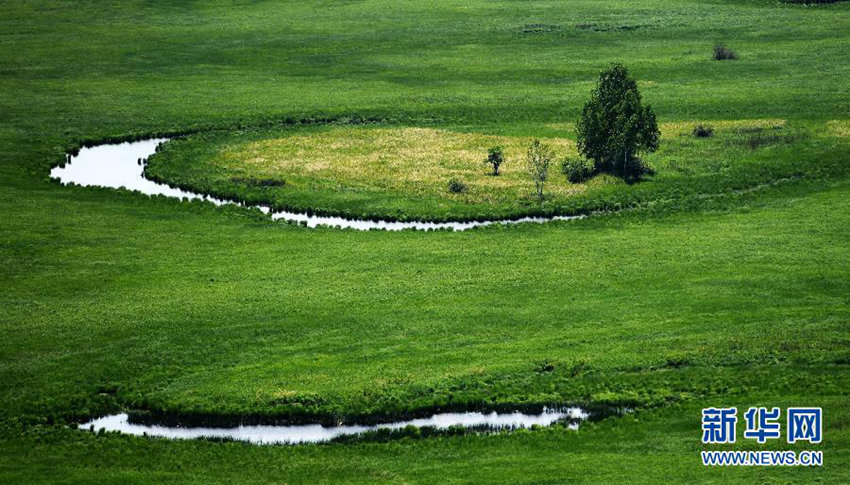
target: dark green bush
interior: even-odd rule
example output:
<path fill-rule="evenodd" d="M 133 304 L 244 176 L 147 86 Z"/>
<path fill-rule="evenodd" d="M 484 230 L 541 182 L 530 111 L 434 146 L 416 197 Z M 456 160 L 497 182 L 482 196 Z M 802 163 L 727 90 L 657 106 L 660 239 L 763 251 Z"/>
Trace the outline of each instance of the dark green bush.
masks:
<path fill-rule="evenodd" d="M 693 132 L 694 136 L 699 137 L 710 137 L 714 135 L 714 130 L 712 126 L 707 124 L 706 125 L 700 124 L 694 127 Z"/>
<path fill-rule="evenodd" d="M 713 50 L 713 60 L 737 60 L 738 58 L 736 53 L 732 50 L 721 45 L 716 45 Z"/>
<path fill-rule="evenodd" d="M 451 179 L 448 183 L 448 188 L 451 193 L 465 193 L 468 188 L 466 184 L 456 179 Z"/>
<path fill-rule="evenodd" d="M 566 176 L 569 182 L 574 183 L 581 183 L 586 181 L 595 175 L 595 167 L 593 162 L 589 160 L 581 158 L 569 156 L 562 160 L 560 168 L 562 173 Z"/>
<path fill-rule="evenodd" d="M 556 366 L 554 362 L 547 358 L 539 364 L 535 370 L 539 373 L 546 373 L 553 372 Z"/>

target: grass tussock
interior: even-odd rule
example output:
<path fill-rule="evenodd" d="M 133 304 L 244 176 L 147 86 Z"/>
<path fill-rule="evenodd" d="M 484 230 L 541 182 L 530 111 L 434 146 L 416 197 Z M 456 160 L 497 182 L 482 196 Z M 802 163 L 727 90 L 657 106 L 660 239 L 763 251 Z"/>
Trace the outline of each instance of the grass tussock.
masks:
<path fill-rule="evenodd" d="M 449 180 L 448 184 L 448 188 L 449 192 L 456 194 L 466 193 L 469 187 L 463 182 L 453 178 Z"/>
<path fill-rule="evenodd" d="M 736 52 L 722 45 L 716 45 L 713 49 L 713 59 L 717 61 L 728 60 L 737 60 L 738 56 Z"/>
<path fill-rule="evenodd" d="M 694 127 L 693 132 L 694 136 L 701 138 L 706 138 L 710 137 L 714 135 L 714 129 L 711 125 L 707 124 L 699 124 Z"/>

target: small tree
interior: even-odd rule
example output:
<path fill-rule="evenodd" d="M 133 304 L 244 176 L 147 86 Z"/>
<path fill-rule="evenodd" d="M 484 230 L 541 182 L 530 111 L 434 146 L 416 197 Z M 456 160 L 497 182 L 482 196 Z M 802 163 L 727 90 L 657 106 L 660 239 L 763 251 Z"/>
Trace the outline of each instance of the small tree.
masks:
<path fill-rule="evenodd" d="M 539 140 L 535 139 L 529 148 L 527 156 L 528 162 L 528 169 L 535 186 L 538 198 L 542 199 L 544 186 L 548 173 L 549 166 L 553 158 L 553 151 L 548 145 L 542 144 Z"/>
<path fill-rule="evenodd" d="M 499 173 L 499 169 L 500 165 L 504 162 L 504 156 L 502 147 L 497 146 L 489 149 L 487 158 L 484 163 L 492 165 L 493 169 L 493 175 L 498 177 Z"/>
<path fill-rule="evenodd" d="M 625 178 L 632 177 L 637 178 L 647 170 L 636 154 L 641 151 L 654 152 L 658 147 L 660 133 L 655 115 L 649 106 L 641 107 L 641 97 L 635 80 L 629 76 L 627 69 L 623 65 L 616 64 L 602 72 L 590 99 L 585 105 L 577 125 L 577 139 L 579 151 L 589 159 L 593 160 L 597 171 L 605 171 Z"/>

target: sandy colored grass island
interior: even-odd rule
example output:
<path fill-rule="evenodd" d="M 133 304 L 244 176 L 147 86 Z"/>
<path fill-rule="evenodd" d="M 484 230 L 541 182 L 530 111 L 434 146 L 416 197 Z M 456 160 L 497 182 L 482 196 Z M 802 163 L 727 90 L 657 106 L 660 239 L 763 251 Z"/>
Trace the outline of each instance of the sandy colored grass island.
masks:
<path fill-rule="evenodd" d="M 439 129 L 416 127 L 390 128 L 347 127 L 310 133 L 256 141 L 225 147 L 213 163 L 226 170 L 240 170 L 259 178 L 285 178 L 288 184 L 334 186 L 352 189 L 402 191 L 414 196 L 436 195 L 458 198 L 478 203 L 531 197 L 533 190 L 526 163 L 526 151 L 533 139 L 529 137 L 488 135 L 476 133 L 460 133 Z M 584 185 L 570 184 L 559 172 L 559 161 L 568 155 L 577 155 L 574 141 L 563 138 L 548 138 L 543 141 L 553 147 L 557 157 L 551 166 L 547 194 L 562 196 L 584 190 Z M 506 157 L 499 176 L 492 176 L 490 166 L 484 163 L 488 148 L 499 145 L 503 147 Z M 447 185 L 452 178 L 468 185 L 467 193 L 455 194 L 448 192 Z"/>

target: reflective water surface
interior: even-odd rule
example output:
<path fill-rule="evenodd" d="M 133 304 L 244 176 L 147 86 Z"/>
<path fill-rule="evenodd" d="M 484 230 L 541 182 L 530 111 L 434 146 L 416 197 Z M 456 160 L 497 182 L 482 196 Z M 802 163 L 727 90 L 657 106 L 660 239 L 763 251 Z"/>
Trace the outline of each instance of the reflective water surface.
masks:
<path fill-rule="evenodd" d="M 158 145 L 167 141 L 167 139 L 150 139 L 133 142 L 127 142 L 119 144 L 105 144 L 92 147 L 82 148 L 76 156 L 72 156 L 64 166 L 51 169 L 51 176 L 64 183 L 72 183 L 83 186 L 95 186 L 133 190 L 149 195 L 162 195 L 192 200 L 196 199 L 208 201 L 217 205 L 236 203 L 209 196 L 187 191 L 147 179 L 144 175 L 144 160 L 155 152 Z M 422 230 L 451 229 L 459 231 L 495 224 L 541 223 L 556 220 L 569 220 L 585 217 L 579 216 L 528 217 L 514 220 L 496 220 L 476 222 L 401 222 L 348 219 L 341 217 L 310 215 L 303 213 L 284 211 L 271 212 L 267 206 L 252 206 L 271 216 L 275 220 L 283 220 L 306 224 L 309 227 L 326 226 L 364 230 L 378 229 L 387 230 L 417 229 Z"/>
<path fill-rule="evenodd" d="M 571 429 L 578 429 L 578 421 L 588 419 L 588 413 L 577 407 L 555 410 L 545 409 L 541 414 L 507 413 L 484 413 L 476 412 L 435 414 L 430 417 L 375 425 L 345 425 L 325 427 L 318 424 L 308 425 L 251 425 L 232 428 L 200 427 L 173 427 L 130 423 L 127 413 L 103 417 L 80 425 L 80 429 L 113 431 L 140 436 L 144 435 L 176 439 L 215 438 L 225 438 L 259 444 L 286 444 L 315 443 L 329 441 L 339 436 L 359 434 L 380 429 L 400 429 L 410 425 L 417 427 L 434 427 L 442 430 L 452 426 L 475 427 L 488 427 L 493 429 L 526 428 L 534 425 L 547 426 L 566 419 Z"/>

